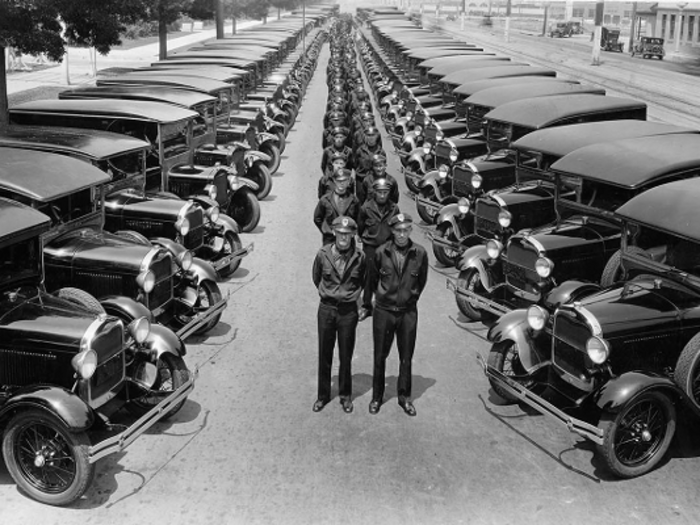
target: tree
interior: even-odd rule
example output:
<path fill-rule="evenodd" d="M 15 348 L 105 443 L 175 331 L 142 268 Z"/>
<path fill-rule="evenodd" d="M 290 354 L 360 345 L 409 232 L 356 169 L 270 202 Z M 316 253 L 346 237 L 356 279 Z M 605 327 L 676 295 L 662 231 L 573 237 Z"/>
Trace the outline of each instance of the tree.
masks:
<path fill-rule="evenodd" d="M 278 21 L 281 17 L 281 10 L 291 10 L 297 7 L 299 2 L 296 0 L 269 0 L 270 7 L 276 7 L 278 12 L 277 15 Z"/>

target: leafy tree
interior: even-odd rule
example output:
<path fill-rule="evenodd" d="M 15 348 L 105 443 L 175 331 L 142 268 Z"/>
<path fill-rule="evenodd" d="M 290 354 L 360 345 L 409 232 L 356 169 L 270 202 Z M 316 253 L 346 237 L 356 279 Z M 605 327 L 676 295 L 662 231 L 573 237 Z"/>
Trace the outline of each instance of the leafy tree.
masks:
<path fill-rule="evenodd" d="M 282 10 L 291 10 L 297 7 L 299 2 L 296 0 L 269 0 L 270 7 L 276 7 L 278 12 L 277 14 L 277 18 L 280 19 Z"/>

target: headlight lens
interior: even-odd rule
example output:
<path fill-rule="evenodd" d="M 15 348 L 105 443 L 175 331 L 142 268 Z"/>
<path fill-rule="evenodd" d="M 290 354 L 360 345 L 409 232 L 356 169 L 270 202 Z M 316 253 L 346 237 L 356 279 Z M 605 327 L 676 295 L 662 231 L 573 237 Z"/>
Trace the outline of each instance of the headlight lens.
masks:
<path fill-rule="evenodd" d="M 508 228 L 511 224 L 512 216 L 510 212 L 506 210 L 502 210 L 499 214 L 498 219 L 500 226 L 504 228 Z"/>
<path fill-rule="evenodd" d="M 220 215 L 220 210 L 218 206 L 213 206 L 207 210 L 207 215 L 210 221 L 215 223 L 218 219 Z"/>
<path fill-rule="evenodd" d="M 438 169 L 438 173 L 440 178 L 443 179 L 447 178 L 448 174 L 448 167 L 445 165 L 440 165 Z"/>
<path fill-rule="evenodd" d="M 459 155 L 457 151 L 458 150 L 452 149 L 449 154 L 449 158 L 451 162 L 455 162 L 458 160 L 459 156 Z"/>
<path fill-rule="evenodd" d="M 73 357 L 71 361 L 73 367 L 82 379 L 88 379 L 92 377 L 96 370 L 98 359 L 96 352 L 89 348 L 88 350 L 81 352 Z"/>
<path fill-rule="evenodd" d="M 487 242 L 486 247 L 487 255 L 492 259 L 497 259 L 500 255 L 503 249 L 503 245 L 498 241 L 492 239 Z"/>
<path fill-rule="evenodd" d="M 551 274 L 554 267 L 554 263 L 549 259 L 545 257 L 540 257 L 535 264 L 535 268 L 538 275 L 542 278 L 548 278 Z"/>
<path fill-rule="evenodd" d="M 205 190 L 210 198 L 214 200 L 216 200 L 218 193 L 217 187 L 211 184 L 210 184 L 205 186 Z"/>
<path fill-rule="evenodd" d="M 239 184 L 238 179 L 235 175 L 230 175 L 226 178 L 228 178 L 229 186 L 231 190 L 235 191 L 239 188 Z"/>
<path fill-rule="evenodd" d="M 145 317 L 141 317 L 131 322 L 128 326 L 128 330 L 131 336 L 136 342 L 140 344 L 144 342 L 147 338 L 150 332 L 151 328 L 151 324 L 149 320 Z"/>
<path fill-rule="evenodd" d="M 546 324 L 549 315 L 546 310 L 539 306 L 535 305 L 529 307 L 527 314 L 528 323 L 531 328 L 538 331 L 543 329 Z"/>
<path fill-rule="evenodd" d="M 586 350 L 590 359 L 596 364 L 601 364 L 605 362 L 609 355 L 609 347 L 607 343 L 604 339 L 597 337 L 591 337 L 586 344 Z"/>
<path fill-rule="evenodd" d="M 458 208 L 460 213 L 465 215 L 469 212 L 470 206 L 469 201 L 465 198 L 463 197 L 459 199 L 458 204 Z"/>
<path fill-rule="evenodd" d="M 181 235 L 186 236 L 189 232 L 190 228 L 190 224 L 189 220 L 185 217 L 183 217 L 176 222 L 175 227 L 180 233 Z"/>
<path fill-rule="evenodd" d="M 431 150 L 432 150 L 432 146 L 429 142 L 425 142 L 423 146 L 423 151 L 426 155 L 430 154 Z"/>
<path fill-rule="evenodd" d="M 189 250 L 185 250 L 179 254 L 176 258 L 176 262 L 184 271 L 188 271 L 191 267 L 193 262 L 193 258 L 192 254 Z"/>
<path fill-rule="evenodd" d="M 153 289 L 155 285 L 155 276 L 153 272 L 148 270 L 139 274 L 136 279 L 138 286 L 147 293 L 150 293 Z"/>
<path fill-rule="evenodd" d="M 472 186 L 474 189 L 478 189 L 481 187 L 482 183 L 483 180 L 481 175 L 477 173 L 476 173 L 472 175 L 471 182 Z"/>
<path fill-rule="evenodd" d="M 442 131 L 438 131 L 436 134 L 436 139 L 437 141 L 441 141 L 444 140 L 444 134 Z"/>
<path fill-rule="evenodd" d="M 416 136 L 420 136 L 421 135 L 423 130 L 421 125 L 416 125 L 416 127 L 414 128 Z"/>

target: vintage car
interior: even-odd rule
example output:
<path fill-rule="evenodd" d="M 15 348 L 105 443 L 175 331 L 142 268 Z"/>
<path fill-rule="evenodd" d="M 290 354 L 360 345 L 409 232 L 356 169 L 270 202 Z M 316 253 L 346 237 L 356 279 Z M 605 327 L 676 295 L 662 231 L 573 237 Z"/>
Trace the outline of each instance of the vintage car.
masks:
<path fill-rule="evenodd" d="M 535 131 L 514 142 L 511 146 L 515 156 L 514 170 L 515 174 L 514 184 L 487 193 L 476 200 L 471 214 L 464 215 L 455 205 L 447 206 L 441 210 L 436 232 L 431 237 L 436 258 L 445 266 L 454 266 L 464 252 L 463 261 L 472 261 L 475 254 L 481 250 L 483 258 L 488 258 L 483 245 L 492 238 L 505 245 L 510 235 L 523 229 L 545 225 L 556 219 L 556 210 L 554 205 L 556 190 L 554 176 L 550 168 L 553 163 L 567 154 L 586 145 L 644 136 L 684 133 L 694 133 L 693 129 L 654 122 L 634 120 L 614 120 L 609 121 L 575 124 Z M 466 270 L 466 266 L 458 265 L 460 270 Z"/>
<path fill-rule="evenodd" d="M 238 225 L 225 215 L 216 216 L 218 207 L 209 203 L 206 211 L 194 200 L 183 200 L 170 195 L 166 197 L 147 195 L 145 189 L 145 156 L 150 152 L 151 144 L 143 140 L 110 132 L 72 128 L 12 125 L 8 127 L 4 135 L 0 136 L 0 147 L 10 147 L 57 153 L 82 159 L 92 164 L 111 176 L 112 181 L 105 185 L 105 230 L 115 233 L 135 232 L 130 237 L 138 238 L 139 234 L 169 251 L 177 258 L 184 249 L 209 262 L 221 278 L 229 277 L 240 265 L 241 259 L 253 249 L 252 243 L 244 248 L 238 233 Z M 192 264 L 195 268 L 207 263 L 195 258 Z M 209 270 L 201 270 L 203 276 Z"/>
<path fill-rule="evenodd" d="M 0 354 L 0 425 L 2 429 L 2 454 L 8 472 L 21 491 L 37 501 L 51 505 L 68 505 L 81 497 L 90 487 L 95 475 L 95 464 L 99 459 L 123 450 L 161 419 L 172 416 L 183 404 L 194 387 L 194 380 L 177 350 L 151 334 L 148 321 L 140 316 L 126 327 L 119 318 L 105 313 L 93 297 L 72 289 L 59 290 L 52 296 L 43 289 L 42 245 L 41 236 L 49 228 L 50 218 L 38 211 L 7 199 L 0 199 L 0 333 L 4 342 Z M 140 419 L 113 423 L 109 420 L 121 406 L 133 411 Z"/>
<path fill-rule="evenodd" d="M 198 197 L 209 197 L 218 203 L 222 211 L 237 222 L 244 232 L 253 231 L 260 219 L 260 211 L 257 199 L 251 191 L 254 183 L 239 178 L 226 166 L 203 169 L 194 165 L 194 143 L 209 133 L 206 121 L 202 116 L 191 110 L 157 102 L 113 99 L 93 99 L 89 100 L 37 100 L 13 106 L 10 111 L 10 119 L 13 124 L 72 127 L 110 131 L 128 135 L 148 141 L 153 145 L 147 160 L 146 191 L 150 194 L 165 192 L 173 193 L 183 198 L 197 197 L 201 205 L 205 200 Z"/>
<path fill-rule="evenodd" d="M 549 36 L 553 38 L 555 37 L 559 38 L 566 37 L 571 37 L 573 34 L 573 29 L 571 25 L 567 22 L 557 22 L 550 28 Z"/>
<path fill-rule="evenodd" d="M 601 27 L 601 40 L 600 45 L 603 50 L 607 51 L 618 52 L 622 53 L 624 50 L 624 43 L 620 39 L 620 29 L 613 29 L 605 27 Z"/>
<path fill-rule="evenodd" d="M 665 55 L 664 43 L 664 39 L 659 37 L 642 37 L 632 45 L 631 56 L 640 55 L 643 59 L 657 57 L 662 61 Z"/>
<path fill-rule="evenodd" d="M 661 185 L 636 196 L 618 209 L 615 216 L 622 222 L 621 282 L 591 294 L 590 286 L 576 281 L 562 284 L 574 300 L 560 304 L 551 316 L 543 307 L 535 306 L 506 315 L 488 333 L 493 344 L 485 371 L 496 393 L 508 400 L 524 402 L 540 413 L 551 416 L 572 431 L 594 442 L 598 453 L 610 471 L 617 476 L 627 478 L 643 475 L 658 466 L 668 451 L 679 421 L 678 410 L 684 405 L 690 408 L 689 413 L 700 414 L 700 236 L 698 232 L 700 187 L 696 178 Z M 544 388 L 548 389 L 547 399 L 540 396 Z M 582 294 L 577 292 L 582 286 L 589 289 Z M 686 167 L 697 172 L 699 167 Z"/>
<path fill-rule="evenodd" d="M 113 234 L 103 231 L 102 185 L 111 181 L 107 174 L 84 161 L 58 154 L 2 147 L 0 161 L 0 195 L 29 205 L 47 214 L 52 220 L 52 228 L 43 235 L 46 286 L 49 291 L 70 287 L 81 289 L 115 306 L 126 321 L 134 317 L 134 303 L 145 306 L 151 313 L 149 320 L 158 321 L 177 330 L 177 335 L 184 338 L 193 333 L 205 333 L 217 324 L 227 303 L 218 286 L 213 268 L 200 264 L 192 267 L 192 255 L 182 250 L 176 258 L 168 251 L 149 242 L 141 243 L 130 235 Z"/>
<path fill-rule="evenodd" d="M 551 169 L 556 178 L 556 199 L 558 220 L 552 224 L 520 231 L 510 236 L 506 245 L 492 239 L 480 250 L 476 250 L 460 264 L 461 271 L 456 292 L 459 309 L 472 320 L 481 320 L 486 312 L 502 315 L 516 308 L 537 304 L 551 310 L 562 300 L 554 298 L 568 294 L 563 282 L 572 279 L 608 285 L 618 280 L 619 270 L 621 230 L 619 220 L 612 212 L 633 197 L 658 185 L 685 178 L 695 177 L 700 174 L 700 135 L 696 132 L 688 134 L 672 134 L 642 137 L 589 145 L 575 150 L 552 164 Z"/>

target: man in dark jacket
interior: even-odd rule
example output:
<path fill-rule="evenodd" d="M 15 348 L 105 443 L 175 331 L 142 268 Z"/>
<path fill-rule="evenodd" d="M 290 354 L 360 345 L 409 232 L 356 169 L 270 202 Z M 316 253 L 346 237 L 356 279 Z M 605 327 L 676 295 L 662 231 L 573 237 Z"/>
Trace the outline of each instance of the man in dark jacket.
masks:
<path fill-rule="evenodd" d="M 369 408 L 370 414 L 377 414 L 383 401 L 386 360 L 396 336 L 400 364 L 397 388 L 398 403 L 409 416 L 416 416 L 416 410 L 411 401 L 412 385 L 412 359 L 415 347 L 417 328 L 417 302 L 427 282 L 428 266 L 428 258 L 425 249 L 411 240 L 412 220 L 408 214 L 398 214 L 391 219 L 390 224 L 392 230 L 393 240 L 384 244 L 377 249 L 372 262 L 373 268 L 370 272 L 371 278 L 370 288 L 375 297 L 374 307 L 365 299 L 359 319 L 364 319 L 371 311 L 373 318 L 374 363 L 373 378 L 373 393 Z"/>
<path fill-rule="evenodd" d="M 361 204 L 373 199 L 374 189 L 373 185 L 376 180 L 383 178 L 387 180 L 391 183 L 391 188 L 389 196 L 389 200 L 395 203 L 399 202 L 399 194 L 398 185 L 396 179 L 386 172 L 386 157 L 379 155 L 375 155 L 372 160 L 372 170 L 363 179 L 360 185 L 358 181 L 356 192 L 359 200 Z"/>
<path fill-rule="evenodd" d="M 359 202 L 356 196 L 349 189 L 351 181 L 351 171 L 344 169 L 340 169 L 333 174 L 333 191 L 326 192 L 320 199 L 314 211 L 314 222 L 319 230 L 322 234 L 322 245 L 334 243 L 335 239 L 335 235 L 332 226 L 335 219 L 340 216 L 347 216 L 357 220 L 359 213 Z"/>
<path fill-rule="evenodd" d="M 358 227 L 351 217 L 341 216 L 332 221 L 336 242 L 322 247 L 317 254 L 313 266 L 313 281 L 319 291 L 320 301 L 318 316 L 319 363 L 318 372 L 318 390 L 317 399 L 313 406 L 313 412 L 320 412 L 330 400 L 331 390 L 331 371 L 334 348 L 337 337 L 339 353 L 339 392 L 340 402 L 345 413 L 353 412 L 351 363 L 354 350 L 358 317 L 358 302 L 366 277 L 366 266 L 364 253 L 355 246 L 354 237 Z"/>

